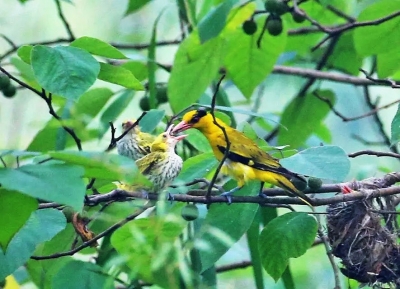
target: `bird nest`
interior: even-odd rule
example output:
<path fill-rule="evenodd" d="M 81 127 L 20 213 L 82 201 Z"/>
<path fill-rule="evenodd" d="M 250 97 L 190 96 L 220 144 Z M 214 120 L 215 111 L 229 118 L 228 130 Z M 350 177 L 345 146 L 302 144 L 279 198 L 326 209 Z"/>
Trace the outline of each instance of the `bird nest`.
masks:
<path fill-rule="evenodd" d="M 340 271 L 346 276 L 362 283 L 374 286 L 381 287 L 385 284 L 391 287 L 400 288 L 400 249 L 397 239 L 398 228 L 397 226 L 396 215 L 386 213 L 390 210 L 394 212 L 395 208 L 391 197 L 385 197 L 387 198 L 358 200 L 329 205 L 327 209 L 327 222 L 328 236 L 333 255 L 341 259 L 343 266 Z"/>

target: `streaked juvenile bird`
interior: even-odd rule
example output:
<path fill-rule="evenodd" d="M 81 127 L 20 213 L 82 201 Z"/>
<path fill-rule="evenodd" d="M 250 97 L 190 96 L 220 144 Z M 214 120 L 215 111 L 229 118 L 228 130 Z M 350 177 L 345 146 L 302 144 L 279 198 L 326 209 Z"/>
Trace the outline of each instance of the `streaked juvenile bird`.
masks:
<path fill-rule="evenodd" d="M 118 154 L 128 157 L 136 161 L 151 152 L 151 145 L 156 137 L 148 133 L 141 132 L 141 131 L 138 125 L 133 128 L 120 140 L 116 143 Z M 122 131 L 124 132 L 128 129 L 134 124 L 135 120 L 127 121 L 122 123 Z"/>
<path fill-rule="evenodd" d="M 216 118 L 216 122 L 225 129 L 230 145 L 229 152 L 222 168 L 222 173 L 227 174 L 234 178 L 237 182 L 237 187 L 223 194 L 227 197 L 229 203 L 231 194 L 243 187 L 245 183 L 251 180 L 257 180 L 261 181 L 261 187 L 259 195 L 263 197 L 262 190 L 264 182 L 272 184 L 282 188 L 292 195 L 297 196 L 310 206 L 312 201 L 302 192 L 297 189 L 289 179 L 297 179 L 303 182 L 305 181 L 302 177 L 282 167 L 278 160 L 259 148 L 256 143 L 242 133 L 224 123 L 221 119 Z M 183 120 L 172 129 L 172 133 L 178 133 L 191 128 L 195 128 L 202 132 L 208 140 L 213 150 L 215 157 L 221 162 L 227 149 L 227 144 L 225 136 L 222 129 L 214 123 L 212 115 L 203 108 L 187 112 L 183 117 Z"/>
<path fill-rule="evenodd" d="M 153 191 L 158 192 L 170 185 L 177 176 L 181 170 L 183 162 L 181 157 L 175 153 L 175 148 L 176 144 L 187 136 L 187 135 L 174 136 L 170 134 L 173 128 L 173 124 L 164 132 L 157 136 L 151 146 L 151 152 L 138 160 L 136 162 L 140 172 L 148 178 L 153 184 Z"/>

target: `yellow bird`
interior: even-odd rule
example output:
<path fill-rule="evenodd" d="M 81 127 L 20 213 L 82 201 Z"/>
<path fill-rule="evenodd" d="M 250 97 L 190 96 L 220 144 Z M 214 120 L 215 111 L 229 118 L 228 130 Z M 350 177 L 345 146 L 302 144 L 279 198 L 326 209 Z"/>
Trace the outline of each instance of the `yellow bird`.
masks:
<path fill-rule="evenodd" d="M 174 136 L 170 134 L 173 128 L 172 124 L 165 132 L 156 137 L 151 146 L 151 153 L 137 160 L 136 163 L 141 173 L 147 177 L 154 185 L 153 190 L 156 192 L 160 191 L 170 185 L 177 176 L 181 170 L 183 162 L 181 157 L 175 153 L 175 148 L 176 144 L 188 135 L 184 135 Z"/>
<path fill-rule="evenodd" d="M 130 158 L 136 161 L 137 160 L 150 153 L 151 149 L 151 145 L 154 141 L 156 137 L 150 134 L 142 132 L 141 131 L 138 125 L 137 125 L 129 131 L 122 139 L 117 142 L 117 150 L 119 154 Z M 122 123 L 122 127 L 123 133 L 130 127 L 134 124 L 135 120 L 127 121 Z"/>
<path fill-rule="evenodd" d="M 272 184 L 282 188 L 292 195 L 297 196 L 307 204 L 311 206 L 312 201 L 302 192 L 295 188 L 290 179 L 297 179 L 303 182 L 306 181 L 302 177 L 282 167 L 278 160 L 259 148 L 256 143 L 240 132 L 224 123 L 221 119 L 216 118 L 216 122 L 225 129 L 230 145 L 228 154 L 221 171 L 225 174 L 232 176 L 237 182 L 237 187 L 227 192 L 222 194 L 228 198 L 228 202 L 230 202 L 230 195 L 244 186 L 245 183 L 251 180 L 258 180 L 262 182 L 259 195 L 265 197 L 262 193 L 262 189 L 264 182 Z M 214 154 L 219 161 L 222 160 L 227 149 L 227 143 L 222 129 L 215 124 L 212 115 L 203 108 L 187 112 L 183 117 L 183 120 L 173 129 L 172 133 L 178 133 L 191 128 L 195 128 L 202 132 L 208 140 L 213 150 Z"/>

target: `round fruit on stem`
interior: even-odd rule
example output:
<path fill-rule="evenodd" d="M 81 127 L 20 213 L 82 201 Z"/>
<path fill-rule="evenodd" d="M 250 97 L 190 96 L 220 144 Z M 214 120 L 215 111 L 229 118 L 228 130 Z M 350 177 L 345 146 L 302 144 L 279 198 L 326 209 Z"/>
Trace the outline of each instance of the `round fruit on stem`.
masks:
<path fill-rule="evenodd" d="M 277 15 L 282 15 L 289 11 L 290 9 L 287 4 L 286 1 L 282 0 L 266 0 L 265 3 L 265 8 L 268 12 L 273 13 Z"/>
<path fill-rule="evenodd" d="M 143 96 L 140 100 L 139 102 L 139 106 L 143 111 L 147 111 L 150 110 L 150 101 L 148 97 L 147 96 Z"/>
<path fill-rule="evenodd" d="M 12 84 L 10 83 L 8 86 L 2 89 L 2 92 L 5 97 L 9 98 L 13 97 L 16 93 L 16 87 Z"/>
<path fill-rule="evenodd" d="M 294 11 L 292 11 L 292 19 L 297 23 L 301 23 L 305 21 L 306 20 L 305 16 L 302 15 Z"/>
<path fill-rule="evenodd" d="M 245 34 L 249 35 L 253 35 L 257 30 L 257 26 L 256 22 L 252 19 L 248 20 L 247 20 L 243 23 L 242 28 L 245 33 Z"/>
<path fill-rule="evenodd" d="M 267 23 L 266 28 L 270 35 L 275 36 L 279 35 L 281 34 L 283 30 L 283 26 L 281 18 L 279 16 L 272 14 L 270 14 L 267 19 Z"/>
<path fill-rule="evenodd" d="M 318 178 L 313 177 L 309 177 L 308 180 L 308 187 L 312 190 L 316 190 L 320 188 L 321 188 L 322 184 L 322 180 Z"/>
<path fill-rule="evenodd" d="M 10 85 L 10 81 L 9 77 L 4 74 L 0 74 L 0 90 L 2 90 Z"/>
<path fill-rule="evenodd" d="M 192 221 L 198 218 L 199 214 L 199 211 L 196 205 L 192 204 L 188 204 L 188 205 L 182 208 L 181 214 L 182 218 L 186 220 L 187 221 Z"/>

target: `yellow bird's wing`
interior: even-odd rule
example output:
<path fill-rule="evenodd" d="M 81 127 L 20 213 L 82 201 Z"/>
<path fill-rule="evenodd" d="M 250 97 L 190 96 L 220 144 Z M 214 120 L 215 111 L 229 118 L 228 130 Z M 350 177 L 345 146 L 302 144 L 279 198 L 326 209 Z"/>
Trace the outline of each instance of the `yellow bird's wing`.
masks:
<path fill-rule="evenodd" d="M 152 170 L 156 168 L 157 164 L 162 161 L 165 157 L 163 153 L 161 152 L 153 152 L 141 158 L 136 161 L 136 165 L 138 166 L 139 170 L 143 175 L 147 175 L 151 173 Z"/>
<path fill-rule="evenodd" d="M 260 170 L 273 172 L 285 176 L 290 179 L 290 178 L 294 177 L 304 181 L 304 179 L 284 168 L 280 165 L 279 160 L 273 157 L 258 147 L 256 143 L 242 133 L 232 128 L 233 129 L 227 129 L 227 132 L 230 144 L 229 152 L 227 158 L 232 161 L 241 163 L 250 167 Z M 216 138 L 216 148 L 224 155 L 227 147 L 224 135 L 221 131 L 221 135 Z"/>

